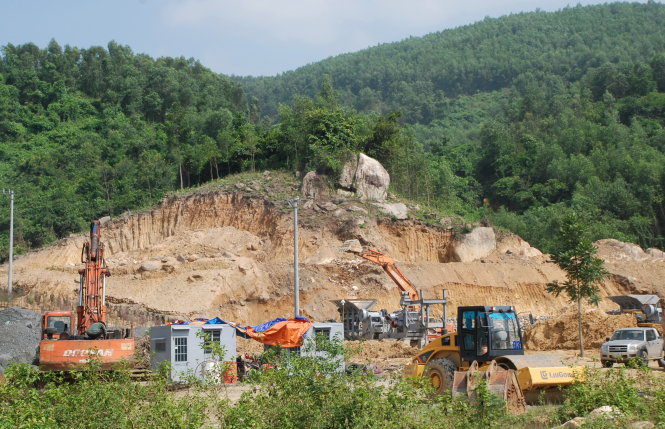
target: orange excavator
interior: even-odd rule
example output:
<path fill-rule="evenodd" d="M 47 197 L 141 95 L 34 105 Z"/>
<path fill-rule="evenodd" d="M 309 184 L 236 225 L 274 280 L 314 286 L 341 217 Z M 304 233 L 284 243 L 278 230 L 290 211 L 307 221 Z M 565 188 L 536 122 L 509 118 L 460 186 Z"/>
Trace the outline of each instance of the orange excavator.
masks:
<path fill-rule="evenodd" d="M 388 275 L 396 284 L 402 293 L 401 310 L 386 314 L 392 327 L 392 331 L 387 334 L 384 338 L 409 338 L 412 344 L 421 344 L 428 339 L 439 337 L 446 329 L 450 331 L 454 330 L 454 326 L 445 325 L 446 313 L 446 293 L 444 289 L 442 299 L 424 299 L 422 295 L 406 277 L 404 273 L 397 267 L 396 262 L 391 256 L 370 248 L 360 252 L 354 252 L 363 258 L 381 266 Z M 444 305 L 442 320 L 430 317 L 430 305 Z"/>
<path fill-rule="evenodd" d="M 374 249 L 369 248 L 360 254 L 361 257 L 374 263 L 381 266 L 384 270 L 397 285 L 401 291 L 407 293 L 411 302 L 420 301 L 420 296 L 418 292 L 398 267 L 397 267 L 393 258 Z M 414 311 L 419 311 L 420 306 L 416 305 L 412 305 L 408 307 Z"/>
<path fill-rule="evenodd" d="M 76 325 L 74 325 L 74 313 L 70 311 L 47 311 L 42 318 L 42 337 L 39 347 L 39 365 L 42 370 L 65 370 L 74 369 L 93 360 L 100 362 L 103 368 L 110 369 L 122 361 L 131 361 L 134 355 L 135 343 L 128 329 L 111 329 L 107 327 L 106 279 L 110 274 L 104 259 L 104 246 L 101 240 L 100 222 L 96 220 L 91 223 L 89 240 L 82 245 L 81 262 L 85 264 L 79 271 L 80 276 L 79 287 L 79 301 L 76 311 Z"/>

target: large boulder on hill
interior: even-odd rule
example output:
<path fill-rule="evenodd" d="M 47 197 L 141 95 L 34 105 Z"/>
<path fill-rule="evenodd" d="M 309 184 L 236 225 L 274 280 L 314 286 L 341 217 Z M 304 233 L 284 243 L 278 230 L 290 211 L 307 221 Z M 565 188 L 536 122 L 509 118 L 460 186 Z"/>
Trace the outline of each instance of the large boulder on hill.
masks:
<path fill-rule="evenodd" d="M 303 197 L 308 199 L 317 200 L 328 198 L 330 194 L 327 177 L 322 175 L 318 175 L 315 171 L 310 171 L 304 176 L 301 189 Z"/>
<path fill-rule="evenodd" d="M 364 200 L 384 201 L 386 197 L 388 187 L 390 183 L 390 176 L 381 163 L 376 160 L 361 153 L 348 162 L 344 164 L 340 177 L 339 182 L 342 189 L 356 193 Z"/>
<path fill-rule="evenodd" d="M 497 243 L 497 250 L 500 254 L 513 256 L 526 259 L 544 256 L 541 251 L 533 247 L 527 242 L 517 235 L 504 233 Z"/>
<path fill-rule="evenodd" d="M 665 252 L 659 249 L 653 248 L 647 248 L 646 253 L 650 256 L 655 259 L 665 259 Z"/>
<path fill-rule="evenodd" d="M 643 261 L 649 258 L 649 256 L 639 245 L 632 243 L 628 243 L 613 239 L 606 239 L 598 242 L 601 253 L 609 259 L 623 260 L 636 261 L 636 262 Z"/>
<path fill-rule="evenodd" d="M 469 262 L 480 259 L 487 256 L 496 249 L 496 237 L 493 228 L 489 227 L 477 227 L 470 232 L 456 239 L 453 244 L 450 259 L 451 262 Z"/>
<path fill-rule="evenodd" d="M 594 243 L 598 249 L 598 256 L 607 262 L 621 261 L 642 262 L 647 261 L 653 258 L 652 254 L 656 254 L 652 250 L 651 254 L 646 252 L 637 244 L 622 242 L 615 239 L 602 239 Z"/>
<path fill-rule="evenodd" d="M 408 218 L 408 209 L 406 205 L 402 203 L 395 203 L 377 202 L 373 204 L 380 209 L 379 210 L 399 220 L 403 220 Z"/>

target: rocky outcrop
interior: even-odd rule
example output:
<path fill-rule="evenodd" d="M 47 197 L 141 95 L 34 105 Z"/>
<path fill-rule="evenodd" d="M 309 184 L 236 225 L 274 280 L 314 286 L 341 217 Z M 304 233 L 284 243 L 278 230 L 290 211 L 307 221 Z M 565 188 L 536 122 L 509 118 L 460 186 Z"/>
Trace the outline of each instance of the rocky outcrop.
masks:
<path fill-rule="evenodd" d="M 527 242 L 518 236 L 510 233 L 503 233 L 500 240 L 497 240 L 497 252 L 502 255 L 512 256 L 520 258 L 536 258 L 544 256 L 541 251 L 533 247 Z"/>
<path fill-rule="evenodd" d="M 383 166 L 376 160 L 363 154 L 359 155 L 344 165 L 339 180 L 339 185 L 343 190 L 355 193 L 365 200 L 384 201 L 386 197 L 388 188 L 390 183 L 390 176 Z"/>
<path fill-rule="evenodd" d="M 477 260 L 487 256 L 496 250 L 496 237 L 493 228 L 489 227 L 477 227 L 469 233 L 457 238 L 453 244 L 450 257 L 450 261 L 455 262 L 469 262 Z"/>
<path fill-rule="evenodd" d="M 640 262 L 661 262 L 665 260 L 665 252 L 654 248 L 650 248 L 645 251 L 637 244 L 623 242 L 615 239 L 602 239 L 594 243 L 598 250 L 598 255 L 607 262 L 623 261 Z"/>
<path fill-rule="evenodd" d="M 394 218 L 399 220 L 403 220 L 408 218 L 408 209 L 405 204 L 401 203 L 394 203 L 378 202 L 373 204 L 380 209 L 380 211 Z"/>
<path fill-rule="evenodd" d="M 319 200 L 330 197 L 330 193 L 328 184 L 327 177 L 323 175 L 319 175 L 314 171 L 310 171 L 304 176 L 301 189 L 302 196 L 305 198 L 315 200 Z"/>
<path fill-rule="evenodd" d="M 595 244 L 598 248 L 598 255 L 603 259 L 607 261 L 616 260 L 624 260 L 638 262 L 645 261 L 651 258 L 639 245 L 631 243 L 627 243 L 614 239 L 604 239 L 596 242 Z"/>
<path fill-rule="evenodd" d="M 363 248 L 360 242 L 356 239 L 351 239 L 353 240 L 349 240 L 345 241 L 340 249 L 341 252 L 346 252 L 360 254 L 363 250 Z"/>

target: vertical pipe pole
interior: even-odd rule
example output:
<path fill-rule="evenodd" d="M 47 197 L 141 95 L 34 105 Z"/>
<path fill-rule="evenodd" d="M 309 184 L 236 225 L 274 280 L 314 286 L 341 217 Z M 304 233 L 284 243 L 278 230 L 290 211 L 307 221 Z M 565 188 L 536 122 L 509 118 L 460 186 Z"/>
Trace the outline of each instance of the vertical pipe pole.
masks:
<path fill-rule="evenodd" d="M 444 329 L 446 329 L 447 323 L 447 290 L 445 289 L 443 289 L 443 296 L 444 302 L 443 315 L 444 321 L 443 319 Z"/>
<path fill-rule="evenodd" d="M 298 265 L 299 261 L 298 256 L 298 209 L 299 197 L 296 197 L 293 202 L 294 212 L 294 311 L 295 317 L 300 316 L 299 301 L 299 269 Z"/>
<path fill-rule="evenodd" d="M 419 289 L 420 305 L 420 319 L 422 324 L 423 318 L 425 319 L 424 327 L 425 325 L 424 337 L 420 338 L 420 342 L 419 346 L 421 347 L 428 343 L 429 327 L 429 322 L 430 310 L 429 305 L 424 305 L 424 300 L 425 300 L 423 291 Z"/>
<path fill-rule="evenodd" d="M 8 277 L 8 295 L 10 302 L 12 298 L 13 288 L 13 228 L 14 206 L 14 191 L 9 189 L 10 199 L 10 227 L 9 250 L 9 254 Z"/>
<path fill-rule="evenodd" d="M 83 306 L 83 296 L 84 290 L 83 292 L 84 286 L 84 275 L 82 274 L 80 275 L 79 288 L 79 302 L 78 306 Z"/>

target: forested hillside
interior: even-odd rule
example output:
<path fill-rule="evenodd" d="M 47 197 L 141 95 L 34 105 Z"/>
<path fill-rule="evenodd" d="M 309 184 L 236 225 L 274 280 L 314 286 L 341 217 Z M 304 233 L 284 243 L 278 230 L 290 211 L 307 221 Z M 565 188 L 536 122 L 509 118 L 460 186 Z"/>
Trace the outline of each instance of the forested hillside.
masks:
<path fill-rule="evenodd" d="M 298 93 L 310 95 L 319 88 L 324 76 L 331 76 L 342 103 L 363 111 L 399 116 L 414 141 L 413 151 L 428 160 L 420 165 L 404 191 L 412 198 L 437 202 L 457 200 L 461 212 L 489 217 L 496 223 L 511 229 L 545 250 L 552 250 L 550 238 L 558 227 L 560 217 L 573 210 L 581 212 L 592 224 L 595 238 L 612 237 L 663 248 L 664 209 L 665 91 L 665 5 L 653 2 L 643 4 L 616 3 L 598 6 L 567 8 L 555 13 L 535 12 L 487 19 L 476 24 L 332 58 L 274 77 L 241 79 L 251 97 L 255 97 L 267 117 L 280 119 L 277 105 Z M 483 200 L 487 209 L 477 209 Z"/>
<path fill-rule="evenodd" d="M 568 8 L 555 13 L 533 12 L 486 20 L 476 24 L 336 57 L 272 78 L 242 78 L 240 84 L 210 71 L 194 59 L 152 58 L 110 41 L 107 47 L 80 49 L 52 42 L 43 49 L 31 44 L 3 46 L 0 61 L 0 184 L 16 191 L 16 228 L 18 249 L 38 246 L 81 229 L 90 219 L 145 207 L 158 201 L 168 191 L 194 186 L 238 172 L 258 169 L 317 170 L 334 176 L 349 153 L 362 151 L 382 161 L 392 176 L 392 192 L 420 202 L 423 207 L 476 220 L 484 218 L 516 232 L 546 252 L 552 250 L 552 238 L 563 215 L 575 210 L 589 221 L 595 238 L 614 238 L 662 248 L 665 223 L 665 38 L 665 6 L 651 2 Z M 0 212 L 0 249 L 5 249 L 9 218 L 7 210 Z"/>
<path fill-rule="evenodd" d="M 0 66 L 0 184 L 16 192 L 17 243 L 19 247 L 37 246 L 79 230 L 88 220 L 153 204 L 168 190 L 200 183 L 223 174 L 222 157 L 211 163 L 202 153 L 207 148 L 230 141 L 245 121 L 243 90 L 228 79 L 215 74 L 193 60 L 165 58 L 155 60 L 144 55 L 134 55 L 130 48 L 111 42 L 106 49 L 97 46 L 89 49 L 63 48 L 53 41 L 44 50 L 32 44 L 4 46 Z M 7 232 L 9 216 L 3 212 L 3 230 Z"/>
<path fill-rule="evenodd" d="M 374 154 L 374 148 L 385 147 L 382 158 L 393 170 L 396 178 L 400 177 L 402 147 L 410 151 L 411 144 L 397 145 L 402 131 L 396 123 L 375 115 L 362 115 L 337 103 L 336 95 L 329 81 L 323 84 L 316 99 L 300 98 L 282 110 L 282 123 L 275 127 L 263 125 L 256 113 L 256 106 L 245 101 L 243 89 L 225 77 L 213 73 L 194 60 L 181 58 L 153 58 L 134 54 L 129 47 L 110 42 L 107 48 L 78 49 L 52 42 L 44 50 L 32 44 L 3 46 L 0 61 L 0 183 L 16 193 L 15 231 L 18 251 L 48 243 L 82 229 L 89 220 L 155 205 L 168 191 L 197 186 L 233 173 L 262 168 L 299 170 L 311 168 L 335 174 L 346 155 L 363 150 Z M 7 208 L 1 212 L 0 257 L 6 257 L 10 213 Z"/>
<path fill-rule="evenodd" d="M 327 59 L 275 77 L 241 78 L 250 95 L 256 97 L 264 115 L 276 118 L 279 103 L 290 102 L 294 94 L 315 96 L 325 74 L 331 75 L 342 102 L 361 111 L 400 111 L 408 123 L 427 123 L 447 116 L 449 108 L 447 100 L 459 96 L 495 91 L 510 87 L 521 74 L 537 72 L 559 76 L 567 82 L 576 82 L 590 69 L 609 63 L 644 61 L 664 50 L 665 34 L 662 29 L 665 18 L 665 7 L 655 2 L 646 4 L 614 3 L 609 5 L 567 8 L 555 13 L 545 12 L 522 13 L 498 18 L 487 18 L 482 22 L 417 38 L 413 38 Z"/>

